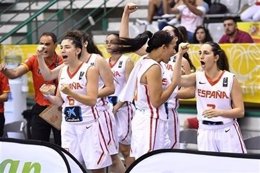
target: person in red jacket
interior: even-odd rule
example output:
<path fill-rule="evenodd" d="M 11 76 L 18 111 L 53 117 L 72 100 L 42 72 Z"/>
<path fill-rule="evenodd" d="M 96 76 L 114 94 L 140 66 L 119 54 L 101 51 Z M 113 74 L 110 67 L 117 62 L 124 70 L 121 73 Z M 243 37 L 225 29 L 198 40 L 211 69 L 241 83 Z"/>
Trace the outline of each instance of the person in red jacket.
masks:
<path fill-rule="evenodd" d="M 4 101 L 5 103 L 8 99 L 8 93 L 10 92 L 10 88 L 8 79 L 4 74 L 0 72 L 0 137 L 2 137 L 4 133 L 5 118 L 4 113 Z"/>
<path fill-rule="evenodd" d="M 43 95 L 40 91 L 40 87 L 44 84 L 52 84 L 57 86 L 57 80 L 45 81 L 40 71 L 38 63 L 38 52 L 34 55 L 33 55 L 26 59 L 24 63 L 22 63 L 17 67 L 13 69 L 7 69 L 4 64 L 1 64 L 0 67 L 4 75 L 11 79 L 17 78 L 25 74 L 31 70 L 33 82 L 35 94 L 35 98 L 34 99 L 36 103 L 35 104 L 32 109 L 32 123 L 31 121 L 32 129 L 32 139 L 49 142 L 50 138 L 50 134 L 52 129 L 54 136 L 54 142 L 59 145 L 61 144 L 60 130 L 58 130 L 41 118 L 39 114 L 48 107 L 50 103 Z M 57 38 L 55 34 L 50 32 L 46 32 L 41 34 L 39 44 L 44 45 L 45 49 L 44 50 L 43 57 L 46 63 L 50 69 L 53 69 L 62 63 L 62 57 L 55 52 L 57 44 Z"/>

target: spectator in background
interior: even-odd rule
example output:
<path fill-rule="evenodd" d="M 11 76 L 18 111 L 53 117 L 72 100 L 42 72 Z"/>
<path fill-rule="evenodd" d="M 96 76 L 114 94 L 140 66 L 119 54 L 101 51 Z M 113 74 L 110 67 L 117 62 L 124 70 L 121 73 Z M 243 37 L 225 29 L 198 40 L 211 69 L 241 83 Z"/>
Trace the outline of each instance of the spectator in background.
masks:
<path fill-rule="evenodd" d="M 253 39 L 252 38 L 247 32 L 242 31 L 238 29 L 236 21 L 234 17 L 226 17 L 223 22 L 224 24 L 224 29 L 225 33 L 221 38 L 219 41 L 219 43 L 254 43 Z"/>
<path fill-rule="evenodd" d="M 183 39 L 183 42 L 188 42 L 188 33 L 185 27 L 186 26 L 179 26 L 177 27 L 179 31 L 182 35 Z"/>
<path fill-rule="evenodd" d="M 5 118 L 4 113 L 4 101 L 5 103 L 8 99 L 8 93 L 10 92 L 10 88 L 9 84 L 8 79 L 1 71 L 0 74 L 0 137 L 2 137 L 4 133 Z"/>
<path fill-rule="evenodd" d="M 188 41 L 191 43 L 193 43 L 193 34 L 195 31 L 196 27 L 202 25 L 203 23 L 204 17 L 206 13 L 208 8 L 208 4 L 201 0 L 182 0 L 183 4 L 176 6 L 175 7 L 171 9 L 171 13 L 178 14 L 180 14 L 180 25 L 185 26 L 187 30 L 188 34 Z"/>
<path fill-rule="evenodd" d="M 253 21 L 257 22 L 255 21 L 260 21 L 260 1 L 254 0 L 248 0 L 248 3 L 249 7 L 241 13 L 240 17 L 242 21 L 246 21 L 250 22 Z"/>
<path fill-rule="evenodd" d="M 156 16 L 162 17 L 164 15 L 169 13 L 171 7 L 172 7 L 180 0 L 149 0 L 148 5 L 148 23 L 151 24 L 155 15 Z M 158 21 L 158 27 L 160 31 L 167 23 L 166 20 L 162 21 Z"/>
<path fill-rule="evenodd" d="M 208 29 L 203 26 L 198 26 L 195 31 L 195 32 L 193 36 L 193 40 L 194 42 L 192 43 L 198 44 L 202 44 L 209 41 L 213 41 L 213 40 L 210 34 Z"/>
<path fill-rule="evenodd" d="M 151 24 L 153 20 L 153 17 L 156 16 L 162 16 L 165 12 L 163 5 L 163 1 L 161 0 L 149 0 L 148 5 L 148 22 Z"/>

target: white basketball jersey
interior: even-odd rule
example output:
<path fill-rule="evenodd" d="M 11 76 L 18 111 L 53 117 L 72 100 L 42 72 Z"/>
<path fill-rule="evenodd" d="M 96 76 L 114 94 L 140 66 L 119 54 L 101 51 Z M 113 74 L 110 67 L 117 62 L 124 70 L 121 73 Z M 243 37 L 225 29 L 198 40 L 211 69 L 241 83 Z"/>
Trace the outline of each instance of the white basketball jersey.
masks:
<path fill-rule="evenodd" d="M 86 76 L 87 70 L 91 66 L 85 63 L 83 63 L 79 66 L 78 70 L 73 73 L 70 73 L 67 65 L 64 66 L 61 70 L 59 82 L 58 86 L 61 91 L 61 86 L 65 84 L 69 86 L 70 89 L 77 93 L 82 94 L 86 94 L 87 92 L 86 87 L 88 80 L 87 82 Z M 64 101 L 62 107 L 63 116 L 65 116 L 66 108 L 67 107 L 68 109 L 68 107 L 72 108 L 71 111 L 73 111 L 73 106 L 74 107 L 80 107 L 83 120 L 84 122 L 84 118 L 88 119 L 88 120 L 97 118 L 96 116 L 95 109 L 92 107 L 86 105 L 76 100 L 60 91 L 60 92 L 61 96 Z"/>
<path fill-rule="evenodd" d="M 169 87 L 168 86 L 172 81 L 173 75 L 174 77 L 173 70 L 175 62 L 171 61 L 170 60 L 167 64 L 163 62 L 161 62 L 161 64 L 163 72 L 163 88 Z M 177 98 L 176 98 L 178 90 L 178 87 L 176 87 L 171 95 L 167 101 L 168 105 L 168 108 L 173 108 L 177 109 L 179 107 L 179 103 Z"/>
<path fill-rule="evenodd" d="M 108 98 L 106 97 L 101 97 L 103 98 L 98 98 L 97 101 L 96 105 L 99 106 L 106 106 L 108 103 Z M 87 60 L 87 64 L 92 65 L 94 65 L 95 67 L 96 63 L 96 58 L 101 55 L 97 54 L 91 54 L 91 55 L 88 61 Z M 100 76 L 99 74 L 99 80 L 98 84 L 99 88 L 100 89 L 104 87 L 104 83 L 101 77 Z"/>
<path fill-rule="evenodd" d="M 234 76 L 235 75 L 227 71 L 224 71 L 218 80 L 213 82 L 208 79 L 203 71 L 197 71 L 196 74 L 196 100 L 198 116 L 199 121 L 205 120 L 212 121 L 224 121 L 222 122 L 227 123 L 234 120 L 232 119 L 234 118 L 229 118 L 218 116 L 220 117 L 206 118 L 202 115 L 203 111 L 210 108 L 221 109 L 227 110 L 228 109 L 232 109 L 231 104 L 231 91 L 233 83 Z"/>
<path fill-rule="evenodd" d="M 113 73 L 114 82 L 115 88 L 115 93 L 112 95 L 110 96 L 119 96 L 120 92 L 124 89 L 123 88 L 125 85 L 127 81 L 126 80 L 126 75 L 125 77 L 126 71 L 126 64 L 127 60 L 131 57 L 125 56 L 127 55 L 122 55 L 118 60 L 112 67 L 110 63 L 110 66 Z M 109 62 L 109 59 L 108 60 Z"/>
<path fill-rule="evenodd" d="M 143 84 L 140 83 L 141 78 L 143 75 L 152 65 L 157 64 L 161 67 L 157 62 L 151 59 L 146 59 L 144 58 L 141 63 L 141 67 L 139 73 L 138 71 L 137 79 L 136 102 L 135 100 L 136 107 L 137 109 L 146 111 L 150 111 L 151 118 L 158 118 L 163 120 L 167 120 L 167 115 L 165 111 L 165 108 L 163 104 L 158 108 L 153 107 L 150 100 L 150 95 L 148 90 L 147 85 Z"/>

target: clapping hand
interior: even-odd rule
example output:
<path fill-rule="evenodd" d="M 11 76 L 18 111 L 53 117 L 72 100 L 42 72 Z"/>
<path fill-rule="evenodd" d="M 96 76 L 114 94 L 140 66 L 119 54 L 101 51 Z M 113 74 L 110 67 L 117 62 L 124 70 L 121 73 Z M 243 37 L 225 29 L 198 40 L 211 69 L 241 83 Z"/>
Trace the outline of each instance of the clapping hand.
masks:
<path fill-rule="evenodd" d="M 41 90 L 42 94 L 46 96 L 47 95 L 54 95 L 55 93 L 56 88 L 55 85 L 51 84 L 44 84 L 40 87 L 40 92 Z"/>
<path fill-rule="evenodd" d="M 69 85 L 64 84 L 62 85 L 61 86 L 60 91 L 64 93 L 65 94 L 70 95 L 71 92 L 71 88 L 70 90 Z"/>

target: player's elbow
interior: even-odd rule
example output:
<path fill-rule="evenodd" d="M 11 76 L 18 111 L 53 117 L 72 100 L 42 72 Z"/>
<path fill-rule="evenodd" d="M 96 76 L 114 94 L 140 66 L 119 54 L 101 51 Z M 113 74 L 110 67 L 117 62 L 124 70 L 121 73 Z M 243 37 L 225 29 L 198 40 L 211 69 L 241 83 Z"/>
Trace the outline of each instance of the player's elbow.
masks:
<path fill-rule="evenodd" d="M 91 98 L 88 103 L 89 106 L 95 106 L 97 102 L 97 98 Z"/>
<path fill-rule="evenodd" d="M 115 88 L 114 83 L 112 86 L 111 84 L 108 88 L 108 95 L 110 95 L 114 94 L 115 90 Z"/>
<path fill-rule="evenodd" d="M 159 101 L 151 101 L 152 106 L 156 108 L 158 108 L 162 105 L 161 101 L 157 100 Z"/>
<path fill-rule="evenodd" d="M 237 116 L 239 116 L 236 118 L 243 118 L 245 116 L 245 112 L 244 109 L 240 109 Z"/>
<path fill-rule="evenodd" d="M 54 75 L 50 74 L 52 73 L 48 74 L 42 73 L 42 77 L 43 77 L 45 81 L 49 81 L 54 80 Z"/>
<path fill-rule="evenodd" d="M 5 102 L 9 101 L 8 100 L 8 96 L 6 97 L 4 97 L 2 101 Z"/>

